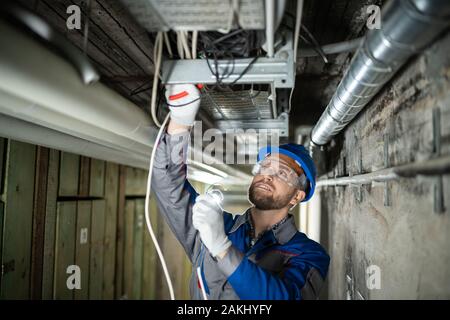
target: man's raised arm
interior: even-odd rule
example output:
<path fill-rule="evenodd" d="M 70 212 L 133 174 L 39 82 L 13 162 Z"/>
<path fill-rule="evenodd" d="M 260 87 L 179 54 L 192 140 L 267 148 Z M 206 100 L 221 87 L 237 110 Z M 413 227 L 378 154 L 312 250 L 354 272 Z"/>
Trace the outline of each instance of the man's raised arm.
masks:
<path fill-rule="evenodd" d="M 186 160 L 191 126 L 193 125 L 200 103 L 200 93 L 194 85 L 171 85 L 166 88 L 166 97 L 170 110 L 170 120 L 167 130 L 155 144 L 157 148 L 153 165 L 152 182 L 152 190 L 156 196 L 160 212 L 192 261 L 194 253 L 197 231 L 192 224 L 192 208 L 197 194 L 193 188 L 186 179 L 187 173 Z"/>

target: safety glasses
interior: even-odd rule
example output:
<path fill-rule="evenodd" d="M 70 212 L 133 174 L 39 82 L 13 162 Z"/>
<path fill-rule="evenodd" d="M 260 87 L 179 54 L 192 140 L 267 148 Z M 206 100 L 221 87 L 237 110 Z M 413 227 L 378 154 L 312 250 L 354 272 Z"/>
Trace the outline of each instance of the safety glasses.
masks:
<path fill-rule="evenodd" d="M 265 175 L 274 177 L 286 183 L 291 186 L 296 188 L 300 187 L 299 182 L 299 177 L 295 171 L 292 168 L 276 159 L 265 158 L 265 159 L 261 161 L 256 164 L 252 173 L 255 175 Z"/>

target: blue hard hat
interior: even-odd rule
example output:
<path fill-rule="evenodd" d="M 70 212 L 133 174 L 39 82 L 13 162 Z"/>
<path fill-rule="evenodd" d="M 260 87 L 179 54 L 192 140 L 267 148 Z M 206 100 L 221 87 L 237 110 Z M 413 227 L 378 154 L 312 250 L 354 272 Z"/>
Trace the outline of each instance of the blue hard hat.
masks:
<path fill-rule="evenodd" d="M 283 154 L 293 159 L 303 170 L 309 182 L 309 186 L 306 191 L 305 190 L 306 195 L 302 202 L 308 201 L 312 196 L 314 194 L 315 186 L 316 168 L 312 159 L 307 150 L 303 145 L 288 143 L 289 144 L 284 144 L 277 147 L 272 146 L 268 146 L 261 148 L 259 152 L 257 157 L 257 161 L 260 161 L 270 154 L 275 153 Z"/>

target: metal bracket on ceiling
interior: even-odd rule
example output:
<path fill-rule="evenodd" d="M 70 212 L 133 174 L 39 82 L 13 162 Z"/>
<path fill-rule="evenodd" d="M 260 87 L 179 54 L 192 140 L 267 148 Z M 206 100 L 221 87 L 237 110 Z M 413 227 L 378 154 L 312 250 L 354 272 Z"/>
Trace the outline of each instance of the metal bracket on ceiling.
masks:
<path fill-rule="evenodd" d="M 265 129 L 269 131 L 277 131 L 279 137 L 287 137 L 289 133 L 289 118 L 286 112 L 287 99 L 282 94 L 279 101 L 277 94 L 277 89 L 289 89 L 295 87 L 295 69 L 293 51 L 293 41 L 291 32 L 286 32 L 275 42 L 275 53 L 273 57 L 262 57 L 245 59 L 225 60 L 217 60 L 217 66 L 214 62 L 203 59 L 183 60 L 164 60 L 162 66 L 162 83 L 169 84 L 192 83 L 198 83 L 210 85 L 216 84 L 216 71 L 220 75 L 226 75 L 221 81 L 224 85 L 229 84 L 268 84 L 270 88 L 270 101 L 272 112 L 272 119 L 259 119 L 219 120 L 215 122 L 215 127 L 224 132 L 228 129 L 254 129 L 258 131 Z"/>
<path fill-rule="evenodd" d="M 287 32 L 283 42 L 277 50 L 273 58 L 262 57 L 258 58 L 248 68 L 254 58 L 229 60 L 218 60 L 217 68 L 211 60 L 209 67 L 207 60 L 203 59 L 183 60 L 164 60 L 162 67 L 162 82 L 166 84 L 194 83 L 209 84 L 216 84 L 216 78 L 209 68 L 214 72 L 218 71 L 219 75 L 227 75 L 220 81 L 224 84 L 229 84 L 235 82 L 237 84 L 273 84 L 273 88 L 292 88 L 295 84 L 294 61 L 293 53 L 292 34 Z"/>

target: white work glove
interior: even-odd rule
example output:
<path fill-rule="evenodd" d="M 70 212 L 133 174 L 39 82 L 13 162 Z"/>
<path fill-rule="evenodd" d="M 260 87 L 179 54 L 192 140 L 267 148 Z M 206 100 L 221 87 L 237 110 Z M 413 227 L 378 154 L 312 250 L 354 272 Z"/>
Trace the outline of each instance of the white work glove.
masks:
<path fill-rule="evenodd" d="M 224 229 L 223 211 L 212 196 L 208 194 L 197 196 L 196 201 L 193 207 L 193 227 L 199 231 L 200 237 L 203 243 L 209 250 L 213 257 L 215 257 L 225 251 L 231 246 L 231 242 L 226 235 Z"/>
<path fill-rule="evenodd" d="M 177 84 L 175 85 L 166 85 L 165 97 L 170 110 L 170 116 L 172 120 L 179 124 L 190 126 L 193 126 L 197 112 L 200 106 L 200 92 L 195 85 L 191 84 Z"/>

